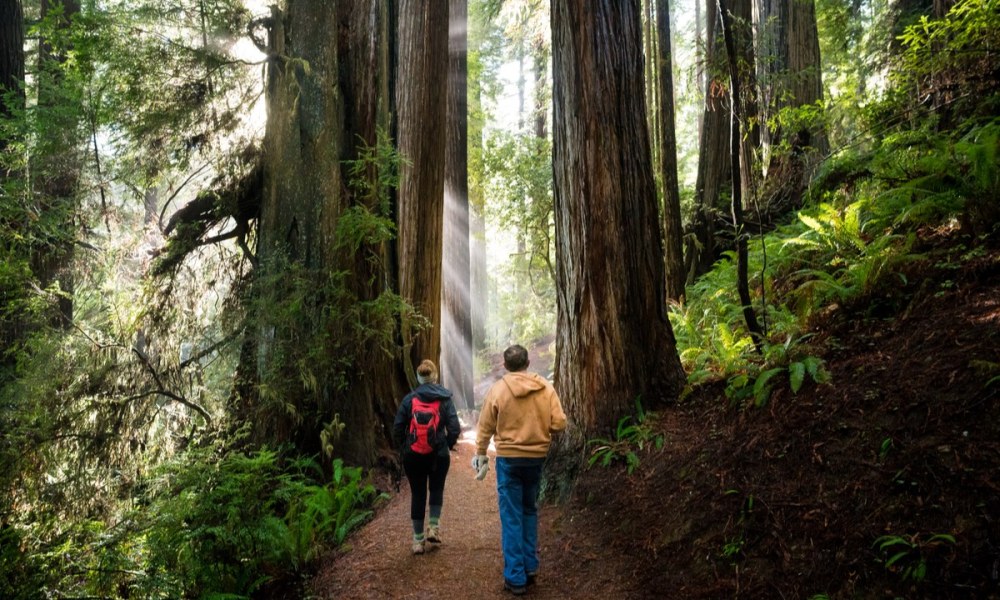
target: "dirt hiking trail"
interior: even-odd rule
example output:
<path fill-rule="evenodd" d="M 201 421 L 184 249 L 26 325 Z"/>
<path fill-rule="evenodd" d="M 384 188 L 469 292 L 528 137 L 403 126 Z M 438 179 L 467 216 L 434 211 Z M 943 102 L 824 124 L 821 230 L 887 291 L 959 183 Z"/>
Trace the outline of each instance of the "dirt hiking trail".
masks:
<path fill-rule="evenodd" d="M 311 586 L 311 597 L 348 600 L 394 599 L 446 600 L 514 598 L 503 590 L 501 539 L 494 465 L 495 454 L 490 450 L 491 470 L 484 481 L 476 481 L 470 464 L 474 451 L 474 434 L 464 422 L 465 433 L 451 456 L 441 520 L 442 544 L 422 555 L 411 554 L 412 533 L 409 515 L 410 493 L 404 476 L 399 492 L 380 508 L 372 521 L 350 537 L 346 546 L 327 559 Z M 539 532 L 539 551 L 541 563 L 538 580 L 523 597 L 536 599 L 641 598 L 630 586 L 630 578 L 619 556 L 608 547 L 602 549 L 597 542 L 569 538 L 561 534 L 561 523 L 572 516 L 564 515 L 561 507 L 543 503 L 540 507 Z"/>

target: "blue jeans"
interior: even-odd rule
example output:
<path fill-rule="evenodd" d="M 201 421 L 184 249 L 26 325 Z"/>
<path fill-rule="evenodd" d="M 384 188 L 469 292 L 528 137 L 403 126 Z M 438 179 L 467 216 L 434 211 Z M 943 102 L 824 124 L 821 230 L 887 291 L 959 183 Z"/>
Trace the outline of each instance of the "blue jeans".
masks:
<path fill-rule="evenodd" d="M 512 586 L 525 586 L 527 581 L 527 574 L 537 572 L 539 564 L 537 553 L 537 501 L 544 458 L 514 458 L 496 457 L 496 465 L 499 511 L 502 529 L 502 547 L 504 558 L 504 580 Z"/>

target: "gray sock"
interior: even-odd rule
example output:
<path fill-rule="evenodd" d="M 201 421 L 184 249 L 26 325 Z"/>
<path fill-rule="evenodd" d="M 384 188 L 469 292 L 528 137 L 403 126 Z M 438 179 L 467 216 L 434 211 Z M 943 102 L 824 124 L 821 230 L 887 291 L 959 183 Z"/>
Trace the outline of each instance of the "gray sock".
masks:
<path fill-rule="evenodd" d="M 424 529 L 424 523 L 422 519 L 418 520 L 413 518 L 412 523 L 414 535 L 414 539 L 419 541 L 419 540 L 423 539 Z"/>

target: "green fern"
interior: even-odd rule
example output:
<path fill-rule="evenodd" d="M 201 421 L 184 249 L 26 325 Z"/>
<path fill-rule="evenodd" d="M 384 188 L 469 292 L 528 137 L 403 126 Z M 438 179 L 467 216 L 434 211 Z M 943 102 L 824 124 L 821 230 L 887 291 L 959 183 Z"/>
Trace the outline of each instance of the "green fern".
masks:
<path fill-rule="evenodd" d="M 769 399 L 774 385 L 769 383 L 772 378 L 779 374 L 783 373 L 786 369 L 783 367 L 776 367 L 767 370 L 760 374 L 754 382 L 753 389 L 754 405 L 759 408 L 765 405 Z"/>
<path fill-rule="evenodd" d="M 652 445 L 657 450 L 661 450 L 665 442 L 663 434 L 655 434 L 645 422 L 648 415 L 642 408 L 640 400 L 636 399 L 636 417 L 627 415 L 619 419 L 615 430 L 614 439 L 599 437 L 587 441 L 586 446 L 592 447 L 590 456 L 587 462 L 589 468 L 597 464 L 604 467 L 608 467 L 614 462 L 625 462 L 627 474 L 631 474 L 641 464 L 637 452 L 646 449 L 647 445 Z"/>

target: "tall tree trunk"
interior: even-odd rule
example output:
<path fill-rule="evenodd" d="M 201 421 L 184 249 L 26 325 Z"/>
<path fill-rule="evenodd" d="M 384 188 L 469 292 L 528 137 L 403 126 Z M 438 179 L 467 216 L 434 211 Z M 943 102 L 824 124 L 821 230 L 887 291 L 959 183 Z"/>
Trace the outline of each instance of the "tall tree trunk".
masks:
<path fill-rule="evenodd" d="M 536 156 L 541 160 L 547 160 L 549 147 L 546 143 L 548 134 L 547 120 L 548 108 L 551 104 L 551 89 L 547 81 L 547 68 L 550 51 L 543 36 L 538 35 L 532 44 L 532 53 L 534 80 L 534 106 L 533 110 L 535 123 L 534 131 Z M 555 263 L 552 239 L 552 205 L 548 193 L 549 185 L 541 189 L 537 186 L 532 186 L 531 202 L 538 207 L 545 207 L 544 211 L 532 210 L 535 232 L 532 247 L 533 256 L 529 257 L 528 266 L 529 272 L 535 268 L 535 255 L 540 255 L 544 261 L 547 274 L 552 282 L 556 281 Z"/>
<path fill-rule="evenodd" d="M 718 78 L 725 55 L 717 9 L 714 0 L 706 0 L 706 45 L 705 68 L 707 80 L 702 121 L 695 199 L 697 210 L 691 240 L 686 249 L 686 262 L 687 280 L 690 284 L 700 275 L 708 271 L 718 256 L 716 233 L 716 225 L 722 206 L 721 200 L 728 188 L 731 164 L 729 158 L 730 120 L 728 112 L 729 100 L 728 85 L 723 78 Z"/>
<path fill-rule="evenodd" d="M 38 105 L 46 117 L 40 121 L 45 127 L 38 135 L 39 143 L 31 170 L 40 202 L 40 210 L 50 214 L 58 224 L 59 236 L 51 238 L 33 250 L 32 269 L 44 289 L 57 282 L 62 293 L 58 298 L 58 310 L 50 316 L 50 325 L 66 329 L 72 324 L 74 279 L 71 264 L 73 257 L 73 232 L 83 141 L 78 126 L 80 91 L 75 82 L 67 82 L 61 73 L 66 57 L 64 49 L 54 50 L 44 38 L 40 45 L 38 72 Z M 68 1 L 58 3 L 62 6 L 62 18 L 58 26 L 62 29 L 69 28 L 71 20 L 81 11 L 79 1 Z M 41 14 L 43 19 L 51 16 L 53 3 L 48 0 L 41 0 Z"/>
<path fill-rule="evenodd" d="M 443 384 L 451 389 L 456 399 L 456 406 L 474 409 L 472 361 L 472 343 L 469 200 L 468 193 L 468 128 L 467 83 L 468 9 L 467 0 L 449 0 L 449 74 L 447 104 L 448 115 L 445 169 L 443 282 L 442 297 L 442 322 L 441 375 Z"/>
<path fill-rule="evenodd" d="M 518 64 L 517 92 L 518 98 L 518 118 L 516 135 L 520 137 L 526 134 L 526 78 L 525 74 L 526 50 L 525 36 L 522 32 L 517 38 L 516 56 Z M 528 236 L 530 235 L 529 226 L 530 220 L 527 216 L 529 199 L 526 194 L 519 197 L 518 217 L 516 224 L 516 254 L 519 260 L 526 264 L 527 246 Z M 523 297 L 527 292 L 525 284 L 525 277 L 516 277 L 514 283 L 514 297 Z"/>
<path fill-rule="evenodd" d="M 642 21 L 643 41 L 645 96 L 648 111 L 647 118 L 648 129 L 651 135 L 651 157 L 653 162 L 654 181 L 661 163 L 657 160 L 659 139 L 656 133 L 657 129 L 656 124 L 658 109 L 658 103 L 656 99 L 656 80 L 657 76 L 656 67 L 656 56 L 655 43 L 656 31 L 652 9 L 652 5 L 655 0 L 641 0 L 643 16 Z"/>
<path fill-rule="evenodd" d="M 748 281 L 748 245 L 747 234 L 744 226 L 741 175 L 746 160 L 742 157 L 743 147 L 740 125 L 746 121 L 746 116 L 741 111 L 744 103 L 740 102 L 743 84 L 737 49 L 738 38 L 732 15 L 729 11 L 725 0 L 718 0 L 718 6 L 727 53 L 729 58 L 730 88 L 732 98 L 730 147 L 732 171 L 732 212 L 737 254 L 737 288 L 746 324 L 758 352 L 762 352 L 763 336 L 752 305 Z"/>
<path fill-rule="evenodd" d="M 810 105 L 822 100 L 823 96 L 819 45 L 814 0 L 755 0 L 761 29 L 760 40 L 761 123 L 770 124 L 783 108 Z M 769 154 L 762 204 L 768 222 L 800 206 L 810 168 L 816 161 L 816 156 L 826 152 L 828 146 L 824 129 L 821 124 L 810 127 L 803 127 L 796 131 L 784 131 L 778 126 L 765 126 L 762 132 L 765 153 Z M 775 152 L 776 148 L 783 144 L 788 145 L 789 151 Z"/>
<path fill-rule="evenodd" d="M 471 312 L 473 347 L 476 353 L 486 349 L 486 309 L 488 301 L 488 279 L 485 246 L 485 223 L 482 211 L 484 201 L 481 181 L 477 184 L 470 183 L 469 192 L 470 216 L 470 243 L 471 255 L 470 276 L 472 307 Z M 481 97 L 482 91 L 480 76 L 471 76 L 468 80 L 469 121 L 468 125 L 469 157 L 481 166 L 484 122 Z M 470 25 L 478 33 L 483 27 L 481 10 L 470 19 Z M 481 69 L 476 69 L 477 74 L 481 73 Z M 479 49 L 473 50 L 478 53 Z"/>
<path fill-rule="evenodd" d="M 744 210 L 756 205 L 756 196 L 758 184 L 762 176 L 762 170 L 760 165 L 761 137 L 759 123 L 760 119 L 757 95 L 756 60 L 754 48 L 752 14 L 753 16 L 753 0 L 731 0 L 726 3 L 731 15 L 730 30 L 736 56 L 734 65 L 739 79 L 740 94 L 736 98 L 737 103 L 736 112 L 740 117 L 740 178 L 742 205 Z"/>
<path fill-rule="evenodd" d="M 257 347 L 248 360 L 253 360 L 261 394 L 243 417 L 256 424 L 255 438 L 261 442 L 297 442 L 302 449 L 318 450 L 320 424 L 334 414 L 330 405 L 338 375 L 298 356 L 298 349 L 309 355 L 328 351 L 323 340 L 328 324 L 322 318 L 323 295 L 332 285 L 328 277 L 337 267 L 333 253 L 337 221 L 345 207 L 339 150 L 343 142 L 344 100 L 339 92 L 337 42 L 338 21 L 335 5 L 318 1 L 289 3 L 287 14 L 272 6 L 271 50 L 277 58 L 270 63 L 266 88 L 268 112 L 264 141 L 264 178 L 257 251 L 259 270 L 255 292 L 259 302 Z M 374 435 L 364 440 L 350 438 L 363 432 L 348 426 L 338 451 L 353 461 L 364 462 L 364 456 L 374 454 Z M 291 313 L 286 319 L 271 318 L 277 303 L 294 294 L 306 300 L 286 309 Z M 366 415 L 342 414 L 337 420 L 354 426 L 370 416 L 370 405 L 355 406 Z M 274 400 L 262 390 L 278 390 L 278 401 L 289 405 L 284 412 L 271 407 Z M 317 279 L 313 293 L 302 289 L 302 280 Z M 306 371 L 300 382 L 295 371 Z"/>
<path fill-rule="evenodd" d="M 8 119 L 22 110 L 25 104 L 25 98 L 23 86 L 25 74 L 24 39 L 24 22 L 20 0 L 0 0 L 0 119 Z M 13 355 L 7 351 L 19 341 L 21 333 L 21 325 L 16 320 L 4 319 L 0 322 L 0 368 L 0 384 L 4 383 L 3 378 L 6 374 L 7 368 L 13 365 Z M 6 154 L 12 142 L 18 141 L 0 134 L 0 189 L 7 188 L 8 181 L 20 174 L 11 170 Z M 8 289 L 8 284 L 0 284 L 0 295 L 4 302 L 13 302 L 25 292 L 21 285 L 10 286 L 16 289 Z M 7 193 L 12 193 L 13 189 L 6 189 Z"/>
<path fill-rule="evenodd" d="M 694 2 L 695 8 L 695 61 L 698 66 L 698 70 L 699 75 L 697 79 L 699 91 L 702 96 L 706 94 L 708 78 L 708 70 L 704 62 L 705 52 L 703 33 L 704 28 L 701 9 L 701 2 L 697 0 Z M 699 140 L 701 135 L 701 121 L 699 121 Z"/>
<path fill-rule="evenodd" d="M 340 87 L 344 96 L 344 143 L 342 154 L 347 161 L 357 160 L 360 148 L 375 148 L 392 144 L 387 136 L 390 126 L 391 83 L 389 69 L 392 24 L 384 0 L 353 0 L 339 4 L 341 28 Z M 374 439 L 369 441 L 367 432 L 357 436 L 356 442 L 349 436 L 344 446 L 358 448 L 352 452 L 358 464 L 369 464 L 371 447 L 383 447 L 390 442 L 393 421 L 398 403 L 409 389 L 404 356 L 399 345 L 399 332 L 396 326 L 393 338 L 394 348 L 367 348 L 362 352 L 364 377 L 359 377 L 334 401 L 333 414 L 356 414 L 357 422 L 346 427 L 365 427 L 373 432 Z M 353 255 L 353 271 L 359 275 L 354 279 L 353 291 L 361 302 L 375 302 L 384 295 L 394 294 L 398 288 L 396 249 L 392 242 L 385 241 Z M 358 195 L 355 185 L 348 185 L 347 204 L 377 213 L 383 197 Z M 370 167 L 366 173 L 367 183 L 374 185 L 380 174 Z M 350 184 L 346 163 L 342 161 L 341 177 Z M 353 407 L 370 405 L 373 412 Z"/>
<path fill-rule="evenodd" d="M 356 179 L 366 180 L 370 191 L 380 179 L 385 165 L 369 163 L 355 176 L 345 162 L 359 158 L 359 147 L 392 146 L 388 139 L 379 140 L 378 131 L 389 127 L 389 29 L 385 4 L 379 0 L 359 0 L 341 3 L 300 0 L 290 4 L 286 14 L 273 7 L 270 36 L 273 59 L 269 66 L 266 88 L 268 115 L 264 139 L 264 182 L 258 229 L 258 270 L 251 307 L 256 333 L 242 353 L 241 374 L 253 373 L 252 385 L 242 384 L 239 409 L 243 418 L 253 423 L 256 441 L 271 443 L 294 442 L 303 452 L 328 451 L 354 464 L 370 465 L 388 443 L 396 405 L 408 387 L 395 317 L 380 310 L 381 299 L 395 297 L 395 251 L 388 240 L 352 242 L 351 225 L 344 225 L 345 211 L 388 219 L 388 198 L 383 194 L 366 192 Z"/>
<path fill-rule="evenodd" d="M 664 234 L 666 297 L 676 301 L 684 296 L 685 276 L 683 253 L 683 236 L 677 167 L 671 40 L 669 8 L 667 0 L 657 0 L 656 16 L 658 44 L 657 58 L 659 90 L 659 124 L 661 133 L 660 162 L 660 171 L 663 188 L 663 230 Z"/>
<path fill-rule="evenodd" d="M 20 0 L 0 0 L 0 118 L 9 118 L 13 113 L 22 109 L 24 105 L 24 92 L 22 87 L 25 76 L 24 35 L 24 21 Z M 10 142 L 6 138 L 0 137 L 0 152 L 5 151 Z"/>
<path fill-rule="evenodd" d="M 659 79 L 658 58 L 660 54 L 660 42 L 657 31 L 658 24 L 655 9 L 654 0 L 649 0 L 651 15 L 649 27 L 651 42 L 651 53 L 646 59 L 649 63 L 649 69 L 652 74 L 652 103 L 647 104 L 647 109 L 652 113 L 651 146 L 651 156 L 653 164 L 654 181 L 657 181 L 658 186 L 662 186 L 660 170 L 663 136 L 660 109 L 659 111 L 661 86 Z M 662 202 L 662 187 L 658 187 L 658 201 Z"/>
<path fill-rule="evenodd" d="M 485 220 L 480 209 L 483 201 L 481 188 L 470 188 L 470 245 L 471 255 L 470 276 L 472 307 L 471 311 L 473 346 L 475 352 L 480 352 L 486 349 L 487 343 L 486 325 L 488 297 L 488 277 L 486 259 L 485 236 Z"/>
<path fill-rule="evenodd" d="M 535 123 L 534 134 L 538 140 L 544 140 L 548 137 L 547 122 L 547 114 L 551 101 L 548 86 L 546 81 L 549 51 L 542 36 L 538 36 L 532 43 L 532 50 L 534 85 L 534 119 Z"/>
<path fill-rule="evenodd" d="M 408 354 L 414 364 L 425 358 L 438 361 L 440 349 L 440 328 L 442 265 L 442 236 L 447 103 L 441 100 L 448 84 L 448 2 L 427 2 L 423 0 L 399 0 L 396 100 L 398 116 L 398 149 L 405 161 L 401 173 L 398 202 L 400 293 L 431 323 L 418 332 L 408 319 L 403 322 L 403 342 L 410 347 Z"/>
<path fill-rule="evenodd" d="M 644 99 L 641 21 L 639 0 L 557 0 L 553 2 L 554 140 L 553 160 L 558 274 L 557 387 L 576 430 L 565 439 L 569 448 L 598 432 L 608 432 L 622 415 L 631 413 L 637 400 L 653 407 L 677 397 L 685 381 L 665 309 L 663 260 Z"/>

